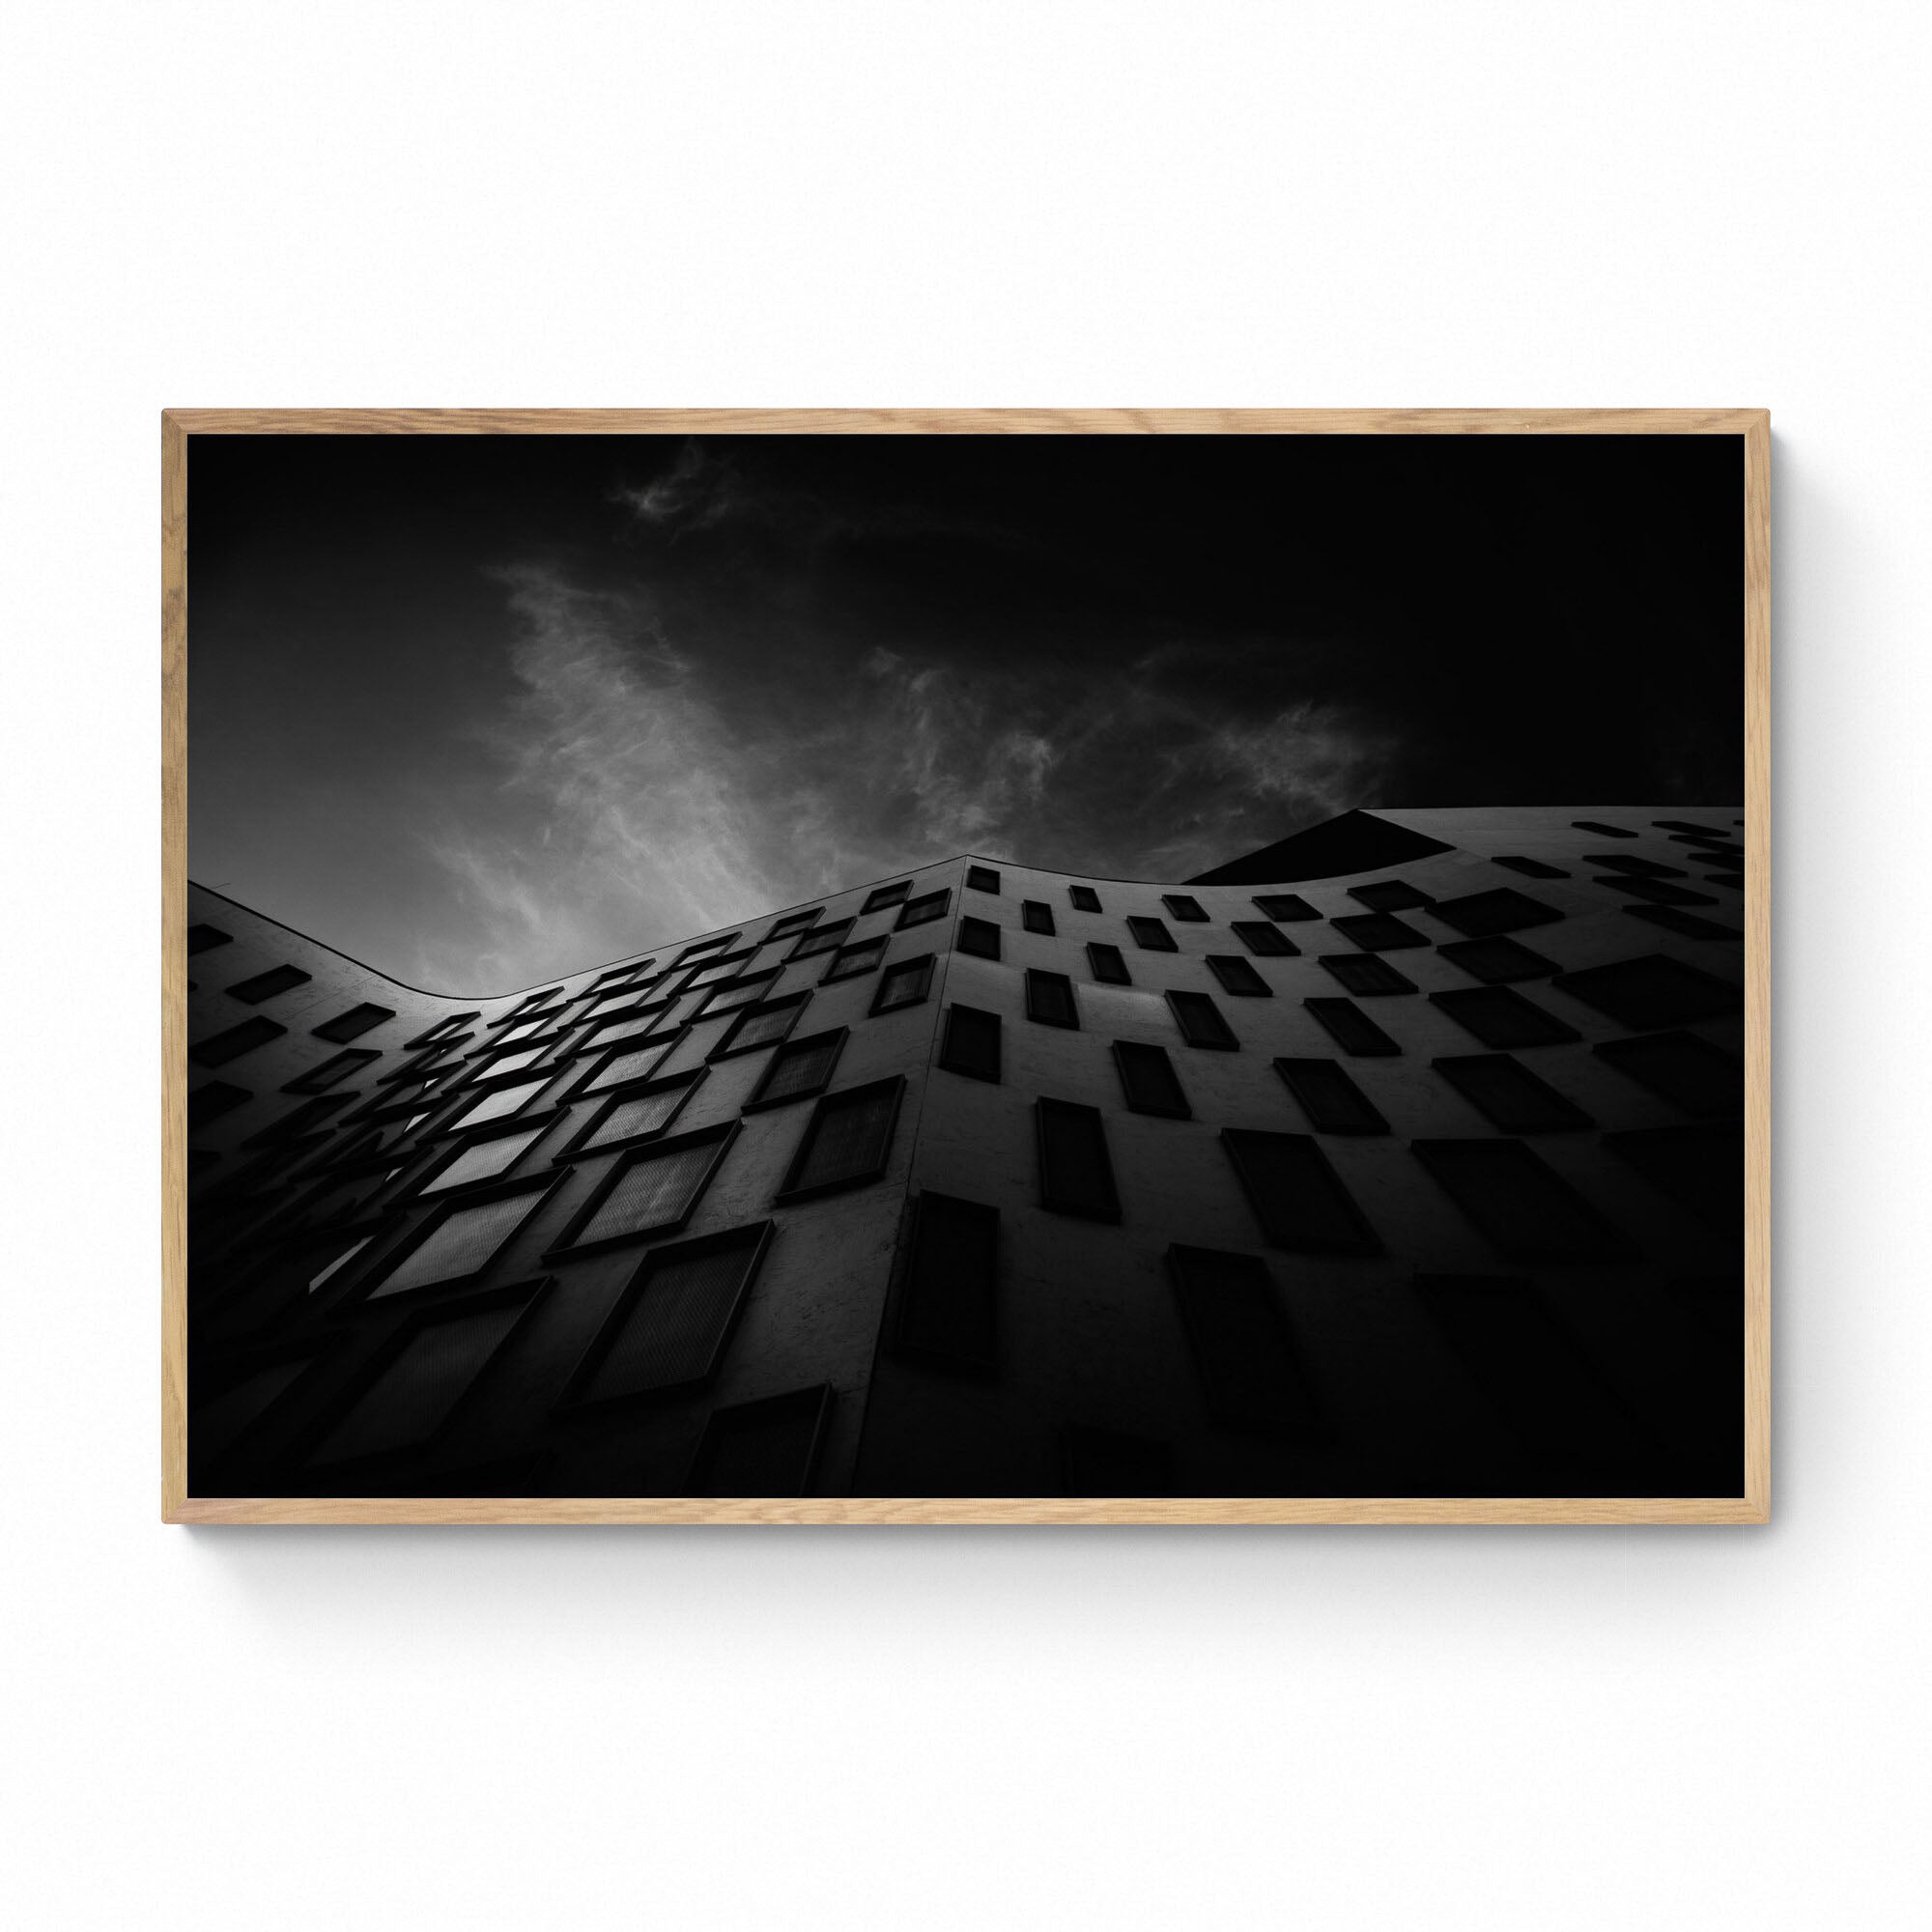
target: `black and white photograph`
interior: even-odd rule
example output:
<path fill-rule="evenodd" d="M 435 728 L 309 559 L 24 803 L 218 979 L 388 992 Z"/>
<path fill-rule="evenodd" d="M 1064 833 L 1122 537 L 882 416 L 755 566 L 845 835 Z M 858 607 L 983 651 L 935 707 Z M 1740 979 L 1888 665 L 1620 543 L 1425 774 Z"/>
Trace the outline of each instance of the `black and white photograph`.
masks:
<path fill-rule="evenodd" d="M 840 432 L 441 433 L 429 421 L 404 433 L 190 433 L 186 439 L 187 1494 L 196 1497 L 841 1499 L 1733 1499 L 1745 1494 L 1746 435 Z"/>

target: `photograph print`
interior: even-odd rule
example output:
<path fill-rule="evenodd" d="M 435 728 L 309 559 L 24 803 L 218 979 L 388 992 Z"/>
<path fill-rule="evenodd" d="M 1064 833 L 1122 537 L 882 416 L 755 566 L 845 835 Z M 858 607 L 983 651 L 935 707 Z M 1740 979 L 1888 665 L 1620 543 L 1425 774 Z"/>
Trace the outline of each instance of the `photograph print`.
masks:
<path fill-rule="evenodd" d="M 1757 412 L 1338 419 L 1262 412 L 370 414 L 177 412 L 165 423 L 170 734 L 167 1514 L 177 1520 L 1760 1520 L 1766 1502 L 1761 755 L 1766 429 Z"/>

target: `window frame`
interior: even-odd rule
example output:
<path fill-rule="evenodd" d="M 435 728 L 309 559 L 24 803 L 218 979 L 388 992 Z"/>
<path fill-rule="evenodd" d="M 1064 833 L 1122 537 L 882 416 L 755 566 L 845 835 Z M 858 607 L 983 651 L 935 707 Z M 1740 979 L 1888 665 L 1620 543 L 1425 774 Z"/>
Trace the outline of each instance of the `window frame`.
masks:
<path fill-rule="evenodd" d="M 1000 871 L 995 868 L 980 865 L 968 865 L 964 883 L 966 889 L 978 891 L 992 895 L 1001 895 L 1002 880 Z"/>
<path fill-rule="evenodd" d="M 1111 1053 L 1124 1104 L 1129 1111 L 1152 1118 L 1192 1120 L 1194 1115 L 1183 1085 L 1165 1047 L 1152 1042 L 1115 1039 L 1111 1043 Z M 1136 1098 L 1128 1070 L 1131 1056 L 1140 1054 L 1156 1055 L 1166 1068 L 1179 1096 L 1179 1106 L 1155 1106 Z"/>
<path fill-rule="evenodd" d="M 822 1097 L 829 1091 L 851 1029 L 841 1026 L 805 1037 L 792 1036 L 777 1046 L 752 1093 L 739 1110 L 742 1116 Z M 767 1090 L 781 1062 L 829 1040 L 834 1043 L 824 1075 L 818 1085 L 776 1096 L 767 1095 Z"/>
<path fill-rule="evenodd" d="M 873 1017 L 898 1012 L 925 1004 L 930 998 L 936 955 L 929 952 L 898 959 L 880 969 L 878 984 L 867 1012 Z M 915 996 L 886 1004 L 886 996 L 895 977 L 918 969 L 918 990 Z"/>
<path fill-rule="evenodd" d="M 1377 1257 L 1385 1253 L 1384 1244 L 1314 1132 L 1298 1134 L 1270 1129 L 1222 1128 L 1217 1137 L 1266 1245 L 1280 1252 L 1325 1257 Z M 1333 1190 L 1333 1197 L 1356 1231 L 1351 1238 L 1333 1240 L 1284 1236 L 1256 1179 L 1239 1151 L 1249 1144 L 1271 1141 L 1294 1144 L 1298 1157 L 1307 1158 L 1324 1174 Z"/>
<path fill-rule="evenodd" d="M 891 934 L 880 933 L 862 940 L 852 941 L 833 949 L 827 969 L 816 983 L 821 986 L 834 984 L 882 970 L 890 955 Z M 871 948 L 877 948 L 877 956 L 870 965 L 844 965 L 848 954 Z"/>
<path fill-rule="evenodd" d="M 1163 894 L 1161 897 L 1167 916 L 1178 923 L 1211 923 L 1211 917 L 1193 895 L 1182 894 Z"/>
<path fill-rule="evenodd" d="M 1082 1030 L 1076 988 L 1071 976 L 1047 969 L 1027 968 L 1024 980 L 1024 1003 L 1027 1019 L 1031 1022 L 1074 1031 Z M 1068 1009 L 1068 1017 L 1060 1017 L 1041 1010 L 1036 993 L 1053 986 L 1064 988 Z"/>
<path fill-rule="evenodd" d="M 859 917 L 901 905 L 911 896 L 912 880 L 905 879 L 873 888 L 859 909 Z"/>
<path fill-rule="evenodd" d="M 225 996 L 251 1007 L 257 1007 L 313 981 L 313 975 L 287 962 L 249 975 L 221 988 Z"/>
<path fill-rule="evenodd" d="M 678 1135 L 653 1136 L 620 1149 L 586 1199 L 542 1257 L 544 1264 L 605 1254 L 681 1232 L 699 1211 L 733 1144 L 742 1132 L 742 1122 L 731 1120 Z M 646 1162 L 668 1158 L 706 1145 L 713 1149 L 680 1213 L 672 1218 L 614 1234 L 585 1239 L 587 1231 L 627 1174 Z M 574 1170 L 569 1165 L 557 1170 L 559 1179 L 567 1178 Z M 581 1158 L 603 1158 L 603 1149 Z"/>
<path fill-rule="evenodd" d="M 1102 1110 L 1090 1104 L 1064 1100 L 1055 1096 L 1037 1095 L 1034 1103 L 1037 1205 L 1041 1210 L 1106 1225 L 1119 1225 L 1122 1218 L 1118 1185 Z M 1050 1112 L 1079 1117 L 1092 1122 L 1100 1153 L 1107 1205 L 1100 1208 L 1055 1199 L 1050 1183 L 1046 1122 Z"/>
<path fill-rule="evenodd" d="M 896 1130 L 908 1083 L 903 1073 L 819 1094 L 810 1117 L 800 1134 L 773 1201 L 775 1207 L 811 1200 L 878 1183 L 889 1172 L 896 1143 Z M 841 1106 L 849 1106 L 885 1090 L 892 1094 L 878 1164 L 859 1174 L 804 1185 L 797 1184 L 797 1177 L 803 1172 L 824 1116 Z"/>
<path fill-rule="evenodd" d="M 1275 992 L 1249 958 L 1243 955 L 1206 954 L 1205 962 L 1224 992 L 1232 997 L 1252 998 L 1273 998 Z M 1234 983 L 1244 975 L 1250 976 L 1254 984 Z"/>
<path fill-rule="evenodd" d="M 1086 952 L 1091 976 L 1094 984 L 1130 985 L 1134 983 L 1122 952 L 1119 947 L 1106 942 L 1087 942 Z M 1113 971 L 1103 970 L 1101 958 L 1097 955 L 1110 955 L 1108 962 Z"/>
<path fill-rule="evenodd" d="M 397 1011 L 371 1002 L 358 1002 L 321 1025 L 310 1029 L 311 1036 L 325 1039 L 333 1044 L 346 1045 L 398 1017 Z M 352 1020 L 364 1013 L 377 1015 L 348 1031 L 340 1031 Z"/>
<path fill-rule="evenodd" d="M 792 949 L 781 963 L 787 965 L 838 950 L 846 940 L 855 922 L 854 916 L 846 916 L 840 919 L 819 922 L 798 933 Z"/>
<path fill-rule="evenodd" d="M 1047 901 L 1025 899 L 1020 904 L 1022 930 L 1043 936 L 1056 938 L 1057 932 L 1052 906 Z"/>
<path fill-rule="evenodd" d="M 1067 889 L 1070 906 L 1073 910 L 1085 913 L 1101 913 L 1104 908 L 1096 890 L 1093 886 L 1082 884 L 1068 884 Z"/>
<path fill-rule="evenodd" d="M 955 929 L 954 950 L 968 956 L 985 958 L 998 961 L 1002 958 L 1002 927 L 995 922 L 962 914 Z M 969 927 L 975 939 L 984 936 L 981 943 L 969 943 Z"/>
<path fill-rule="evenodd" d="M 790 1409 L 811 1413 L 812 1423 L 800 1478 L 799 1497 L 809 1494 L 825 1443 L 836 1396 L 831 1384 L 820 1383 L 713 1409 L 708 1415 L 685 1476 L 683 1494 L 692 1497 L 707 1497 L 720 1443 L 739 1420 L 760 1413 L 776 1414 Z"/>
<path fill-rule="evenodd" d="M 459 1194 L 519 1177 L 526 1162 L 532 1159 L 549 1132 L 567 1111 L 559 1104 L 535 1117 L 512 1116 L 433 1144 L 426 1156 L 402 1154 L 402 1161 L 415 1171 L 405 1173 L 396 1200 L 399 1206 L 426 1199 L 432 1183 L 474 1146 L 535 1129 L 531 1143 L 500 1172 L 472 1182 L 456 1183 L 454 1188 L 434 1190 L 437 1195 Z M 379 1151 L 370 1160 L 378 1164 L 394 1158 Z"/>
<path fill-rule="evenodd" d="M 941 887 L 924 894 L 908 897 L 901 906 L 893 930 L 902 931 L 944 919 L 951 912 L 952 889 Z"/>
<path fill-rule="evenodd" d="M 733 1017 L 724 1036 L 705 1057 L 706 1064 L 713 1064 L 783 1044 L 787 1040 L 811 999 L 811 990 L 806 989 L 772 1000 L 754 1002 L 735 1009 Z M 768 1038 L 748 1044 L 738 1044 L 739 1037 L 753 1018 L 788 1009 L 792 1019 L 782 1032 Z"/>
<path fill-rule="evenodd" d="M 1340 1060 L 1318 1056 L 1282 1056 L 1271 1061 L 1273 1068 L 1314 1132 L 1341 1134 L 1355 1137 L 1384 1137 L 1394 1131 L 1380 1110 L 1356 1082 Z M 1319 1067 L 1347 1085 L 1362 1111 L 1375 1124 L 1362 1123 L 1358 1116 L 1347 1124 L 1325 1106 L 1314 1077 L 1301 1078 L 1301 1068 Z"/>
<path fill-rule="evenodd" d="M 992 1379 L 999 1371 L 1001 1223 L 998 1207 L 923 1187 L 912 1201 L 893 1285 L 887 1338 L 888 1350 L 895 1358 L 976 1379 Z M 991 1225 L 992 1242 L 990 1279 L 975 1286 L 983 1290 L 987 1315 L 988 1344 L 983 1353 L 951 1350 L 911 1339 L 907 1332 L 919 1299 L 916 1285 L 923 1236 L 929 1214 L 935 1221 L 947 1216 Z"/>
<path fill-rule="evenodd" d="M 336 1307 L 354 1302 L 359 1314 L 382 1302 L 402 1306 L 481 1281 L 515 1241 L 526 1233 L 568 1179 L 569 1169 L 555 1169 L 499 1179 L 452 1192 L 437 1201 L 396 1238 L 381 1245 L 375 1244 L 348 1268 Z M 512 1199 L 526 1193 L 532 1197 L 529 1208 L 478 1265 L 464 1272 L 382 1294 L 381 1286 L 459 1210 L 494 1205 L 499 1199 Z"/>
<path fill-rule="evenodd" d="M 1225 1051 L 1240 1051 L 1241 1042 L 1210 995 L 1194 989 L 1169 988 L 1163 993 L 1172 1017 L 1185 1044 L 1197 1050 Z M 1197 1037 L 1195 1029 L 1186 1016 L 1189 1003 L 1198 1002 L 1213 1016 L 1213 1020 L 1226 1038 Z"/>
<path fill-rule="evenodd" d="M 1350 998 L 1339 996 L 1312 996 L 1302 1000 L 1303 1009 L 1350 1058 L 1383 1058 L 1404 1056 L 1404 1047 Z M 1366 1029 L 1361 1045 L 1352 1043 L 1331 1019 L 1341 1019 L 1345 1013 L 1347 1026 Z M 1375 1041 L 1368 1040 L 1367 1035 L 1375 1036 Z"/>
<path fill-rule="evenodd" d="M 1180 948 L 1163 920 L 1153 915 L 1130 915 L 1125 919 L 1129 933 L 1139 949 L 1161 952 L 1178 953 Z"/>
<path fill-rule="evenodd" d="M 564 1165 L 642 1145 L 667 1137 L 695 1094 L 708 1076 L 707 1065 L 675 1074 L 646 1077 L 606 1091 L 583 1122 L 552 1157 L 552 1165 Z M 598 1128 L 620 1105 L 681 1086 L 685 1093 L 660 1125 L 603 1143 L 597 1139 Z"/>
<path fill-rule="evenodd" d="M 326 1093 L 351 1078 L 359 1076 L 363 1069 L 384 1058 L 382 1050 L 346 1048 L 321 1062 L 294 1079 L 283 1084 L 279 1090 L 282 1094 L 318 1094 Z M 326 1080 L 320 1077 L 331 1068 L 339 1068 Z"/>
<path fill-rule="evenodd" d="M 945 1005 L 935 1064 L 941 1069 L 988 1084 L 1004 1084 L 1004 1024 L 1002 1015 L 991 1009 L 954 1001 Z M 991 1021 L 995 1047 L 993 1071 L 989 1073 L 977 1066 L 968 1065 L 948 1057 L 952 1050 L 953 1015 L 960 1009 Z"/>

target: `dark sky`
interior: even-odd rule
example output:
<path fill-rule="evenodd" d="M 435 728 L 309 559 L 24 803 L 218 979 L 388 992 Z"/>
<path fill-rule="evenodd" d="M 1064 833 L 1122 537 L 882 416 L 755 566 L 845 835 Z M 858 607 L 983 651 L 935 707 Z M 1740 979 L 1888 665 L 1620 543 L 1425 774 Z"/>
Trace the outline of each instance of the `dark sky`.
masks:
<path fill-rule="evenodd" d="M 1357 805 L 1734 801 L 1741 793 L 1741 441 L 1726 438 L 1226 437 L 416 438 L 194 438 L 189 469 L 190 876 L 410 982 L 460 994 L 500 991 L 964 850 L 1109 877 L 1182 878 Z"/>

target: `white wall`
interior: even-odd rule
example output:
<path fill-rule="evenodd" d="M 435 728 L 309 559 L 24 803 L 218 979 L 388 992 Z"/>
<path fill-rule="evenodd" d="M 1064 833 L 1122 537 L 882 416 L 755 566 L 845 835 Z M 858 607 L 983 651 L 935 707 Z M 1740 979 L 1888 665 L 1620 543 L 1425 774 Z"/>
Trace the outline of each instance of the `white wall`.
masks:
<path fill-rule="evenodd" d="M 1925 1027 L 1926 720 L 1928 14 L 1917 5 L 993 5 L 107 7 L 14 8 L 0 30 L 6 568 L 11 1069 L 0 1465 L 7 1477 L 0 1917 L 21 1927 L 969 1926 L 1888 1927 L 1922 1923 L 1927 1695 Z M 483 402 L 1768 404 L 1777 424 L 1779 1096 L 1776 1521 L 1762 1531 L 187 1533 L 156 1522 L 156 414 L 163 404 Z"/>

